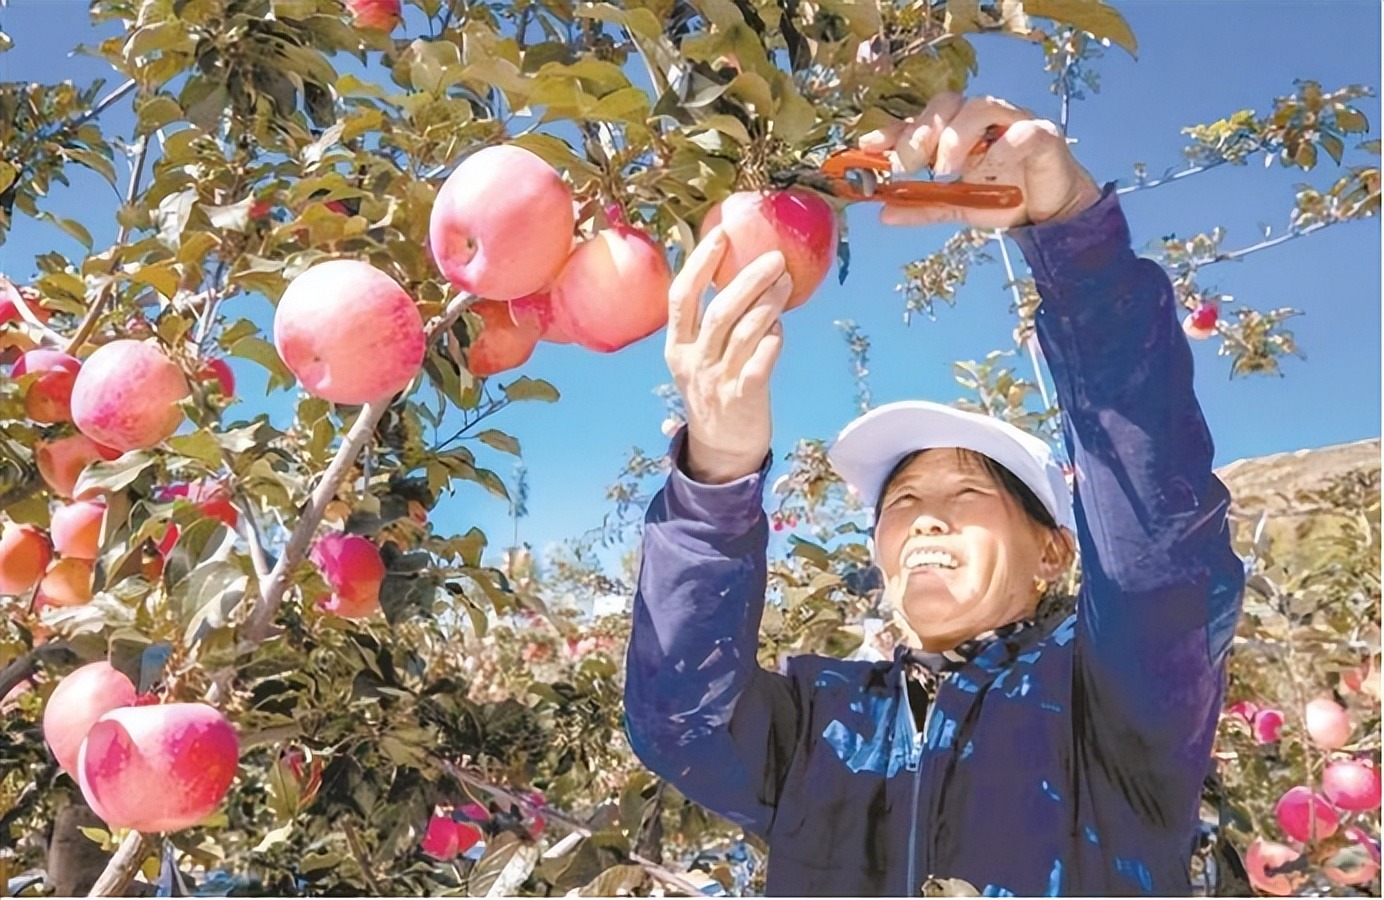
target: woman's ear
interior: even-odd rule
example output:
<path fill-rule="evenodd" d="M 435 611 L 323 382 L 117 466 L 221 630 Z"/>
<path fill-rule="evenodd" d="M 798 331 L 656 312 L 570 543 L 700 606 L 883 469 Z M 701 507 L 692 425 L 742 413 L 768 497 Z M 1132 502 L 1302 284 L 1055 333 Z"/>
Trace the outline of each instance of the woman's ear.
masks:
<path fill-rule="evenodd" d="M 1075 557 L 1075 543 L 1071 532 L 1067 529 L 1059 527 L 1048 530 L 1037 574 L 1046 581 L 1052 582 L 1062 577 L 1069 569 Z"/>

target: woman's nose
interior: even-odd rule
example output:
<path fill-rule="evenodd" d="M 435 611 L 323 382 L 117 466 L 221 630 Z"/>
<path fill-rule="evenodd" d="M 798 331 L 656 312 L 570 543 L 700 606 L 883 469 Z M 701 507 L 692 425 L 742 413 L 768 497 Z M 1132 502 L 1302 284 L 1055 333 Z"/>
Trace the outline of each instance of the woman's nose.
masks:
<path fill-rule="evenodd" d="M 947 533 L 948 527 L 944 521 L 934 516 L 928 515 L 920 515 L 914 521 L 910 532 L 915 535 L 934 535 Z"/>

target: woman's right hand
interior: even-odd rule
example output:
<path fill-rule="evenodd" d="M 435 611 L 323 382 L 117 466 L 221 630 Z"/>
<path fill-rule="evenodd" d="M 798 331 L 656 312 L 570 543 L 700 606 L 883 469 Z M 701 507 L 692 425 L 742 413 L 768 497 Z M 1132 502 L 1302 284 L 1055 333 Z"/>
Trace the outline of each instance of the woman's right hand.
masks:
<path fill-rule="evenodd" d="M 792 289 L 781 252 L 763 254 L 744 269 L 702 311 L 702 299 L 726 251 L 724 232 L 716 227 L 695 247 L 670 287 L 665 359 L 683 400 L 688 423 L 686 473 L 699 482 L 719 485 L 758 471 L 770 448 L 772 423 L 769 396 L 769 379 L 782 347 L 781 316 Z"/>

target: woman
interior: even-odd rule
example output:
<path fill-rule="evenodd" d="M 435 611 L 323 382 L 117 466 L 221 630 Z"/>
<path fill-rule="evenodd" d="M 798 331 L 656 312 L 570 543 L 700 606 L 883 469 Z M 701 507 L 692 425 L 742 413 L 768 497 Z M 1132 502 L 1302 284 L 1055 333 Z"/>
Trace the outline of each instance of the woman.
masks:
<path fill-rule="evenodd" d="M 1192 390 L 1192 365 L 1170 282 L 1157 263 L 1137 258 L 1112 184 L 1098 190 L 1054 126 L 1000 100 L 945 94 L 916 118 L 861 142 L 893 153 L 906 172 L 936 157 L 935 173 L 1021 186 L 1026 205 L 1007 211 L 885 209 L 882 218 L 893 225 L 957 221 L 983 227 L 1011 227 L 1043 296 L 1035 325 L 1061 401 L 1066 448 L 1075 468 L 1075 500 L 1047 446 L 998 421 L 919 401 L 880 407 L 845 428 L 830 452 L 834 467 L 877 512 L 873 551 L 890 599 L 914 634 L 891 662 L 843 661 L 809 654 L 791 658 L 780 675 L 759 668 L 756 653 L 766 582 L 767 524 L 761 497 L 770 459 L 769 375 L 783 342 L 778 319 L 789 291 L 781 257 L 772 253 L 751 265 L 701 311 L 700 301 L 723 250 L 713 233 L 691 255 L 672 288 L 666 358 L 685 401 L 688 424 L 673 440 L 674 472 L 650 506 L 627 665 L 626 724 L 640 759 L 688 796 L 767 839 L 771 895 L 918 895 L 929 878 L 964 880 L 986 895 L 1187 894 L 1200 797 L 1223 691 L 1225 662 L 1241 603 L 1244 568 L 1230 547 L 1227 490 L 1212 474 L 1212 443 Z M 1075 615 L 1046 623 L 1034 617 L 1044 586 L 1068 570 L 1076 542 L 1083 578 Z M 993 123 L 1008 129 L 979 160 L 965 153 Z"/>

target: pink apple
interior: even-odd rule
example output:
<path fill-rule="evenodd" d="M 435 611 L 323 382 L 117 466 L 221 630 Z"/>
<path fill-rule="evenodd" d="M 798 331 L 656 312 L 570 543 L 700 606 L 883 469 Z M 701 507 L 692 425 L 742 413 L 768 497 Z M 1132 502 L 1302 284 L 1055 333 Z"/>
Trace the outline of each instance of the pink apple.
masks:
<path fill-rule="evenodd" d="M 1345 709 L 1331 699 L 1319 698 L 1308 702 L 1305 713 L 1306 732 L 1318 746 L 1327 749 L 1338 749 L 1349 742 L 1352 728 L 1349 717 Z"/>
<path fill-rule="evenodd" d="M 479 297 L 507 302 L 546 289 L 558 275 L 571 249 L 575 222 L 570 190 L 555 170 L 535 154 L 515 145 L 499 145 L 481 149 L 464 160 L 442 185 L 431 214 L 430 245 L 439 269 L 452 285 Z"/>
<path fill-rule="evenodd" d="M 1252 723 L 1252 728 L 1256 741 L 1261 744 L 1278 742 L 1285 719 L 1281 711 L 1274 709 L 1263 709 L 1256 714 Z"/>
<path fill-rule="evenodd" d="M 380 610 L 380 588 L 387 572 L 377 546 L 365 537 L 337 532 L 329 532 L 318 539 L 311 553 L 311 559 L 333 591 L 329 599 L 320 603 L 320 609 L 347 618 L 360 618 L 368 616 Z"/>
<path fill-rule="evenodd" d="M 74 502 L 63 506 L 52 513 L 50 529 L 55 548 L 62 556 L 88 560 L 97 559 L 100 543 L 100 534 L 106 511 L 106 505 L 103 500 Z"/>
<path fill-rule="evenodd" d="M 136 688 L 129 678 L 105 661 L 99 661 L 80 667 L 62 679 L 49 698 L 43 714 L 43 731 L 45 739 L 62 769 L 75 778 L 80 746 L 92 725 L 102 716 L 113 709 L 132 705 L 136 698 Z"/>
<path fill-rule="evenodd" d="M 1300 852 L 1286 845 L 1255 838 L 1249 846 L 1245 859 L 1245 867 L 1252 886 L 1263 893 L 1274 896 L 1289 896 L 1294 894 L 1306 880 L 1304 873 L 1292 871 L 1279 873 L 1275 870 L 1295 864 L 1302 857 Z"/>
<path fill-rule="evenodd" d="M 34 349 L 23 354 L 12 369 L 12 377 L 38 376 L 29 386 L 25 395 L 25 408 L 27 417 L 36 422 L 48 424 L 70 421 L 73 388 L 82 362 L 68 354 L 56 350 Z"/>
<path fill-rule="evenodd" d="M 793 309 L 808 301 L 830 271 L 838 243 L 836 214 L 830 205 L 817 193 L 800 187 L 781 191 L 740 192 L 732 194 L 711 210 L 704 220 L 701 229 L 702 238 L 716 225 L 721 225 L 729 242 L 726 253 L 713 278 L 715 287 L 723 288 L 742 270 L 761 255 L 777 249 L 782 253 L 793 287 L 786 309 Z"/>
<path fill-rule="evenodd" d="M 48 536 L 36 526 L 6 523 L 0 531 L 0 595 L 22 595 L 33 589 L 43 576 L 52 558 L 52 547 Z"/>
<path fill-rule="evenodd" d="M 1304 843 L 1329 837 L 1339 826 L 1339 816 L 1324 797 L 1313 793 L 1308 787 L 1298 786 L 1287 791 L 1275 805 L 1275 814 L 1281 829 L 1290 839 Z"/>
<path fill-rule="evenodd" d="M 122 451 L 100 445 L 83 434 L 78 433 L 47 442 L 40 441 L 35 448 L 35 463 L 41 476 L 53 493 L 62 498 L 73 498 L 77 480 L 88 465 L 101 460 L 109 461 L 118 458 Z M 89 492 L 75 499 L 79 500 L 92 499 L 97 496 L 95 492 Z"/>
<path fill-rule="evenodd" d="M 401 0 L 346 0 L 347 9 L 351 12 L 354 24 L 359 28 L 390 32 L 402 22 Z"/>
<path fill-rule="evenodd" d="M 1381 808 L 1381 780 L 1379 772 L 1374 766 L 1359 760 L 1348 759 L 1334 761 L 1327 765 L 1322 777 L 1322 792 L 1336 808 L 1345 811 L 1368 811 Z"/>
<path fill-rule="evenodd" d="M 1184 332 L 1192 339 L 1203 340 L 1212 336 L 1217 332 L 1218 308 L 1213 304 L 1200 304 L 1185 317 L 1183 324 Z"/>
<path fill-rule="evenodd" d="M 423 321 L 412 298 L 388 275 L 365 262 L 354 260 L 335 260 L 317 264 L 293 279 L 281 298 L 274 319 L 274 343 L 282 359 L 308 393 L 336 403 L 357 405 L 386 399 L 407 387 L 420 370 L 426 349 Z"/>
<path fill-rule="evenodd" d="M 642 232 L 628 226 L 616 225 L 601 231 L 573 251 L 552 289 L 554 320 L 559 330 L 574 337 L 578 345 L 600 352 L 614 352 L 654 333 L 665 326 L 668 320 L 668 296 L 672 275 L 662 248 Z"/>
<path fill-rule="evenodd" d="M 77 376 L 72 395 L 72 418 L 78 429 L 96 442 L 123 452 L 154 447 L 173 434 L 184 418 L 179 403 L 189 395 L 188 385 L 179 367 L 152 343 L 121 339 L 100 347 L 86 360 Z"/>
<path fill-rule="evenodd" d="M 466 349 L 467 368 L 477 377 L 487 377 L 522 366 L 532 355 L 539 340 L 542 328 L 537 316 L 527 311 L 522 315 L 516 315 L 513 304 L 499 301 L 480 301 L 470 306 L 470 311 L 482 319 L 482 327 Z"/>

